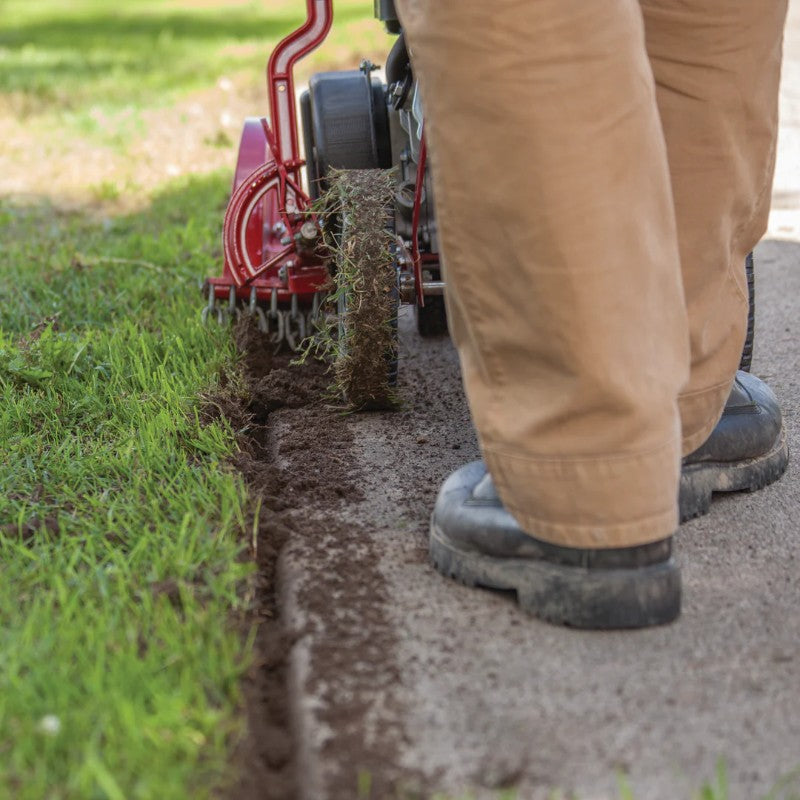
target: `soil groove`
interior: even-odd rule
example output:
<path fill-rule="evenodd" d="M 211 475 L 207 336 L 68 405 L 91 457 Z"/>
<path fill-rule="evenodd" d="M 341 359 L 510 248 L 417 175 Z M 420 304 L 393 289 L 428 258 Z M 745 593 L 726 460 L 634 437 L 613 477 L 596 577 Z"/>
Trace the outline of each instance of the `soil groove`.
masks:
<path fill-rule="evenodd" d="M 224 414 L 237 432 L 240 449 L 232 463 L 245 479 L 259 517 L 251 551 L 258 564 L 253 612 L 257 628 L 255 660 L 244 684 L 247 735 L 234 755 L 238 776 L 226 796 L 232 800 L 293 800 L 309 796 L 309 765 L 316 765 L 320 776 L 313 800 L 351 800 L 369 781 L 369 797 L 394 797 L 399 776 L 399 751 L 404 737 L 394 688 L 398 685 L 393 629 L 386 611 L 388 600 L 374 541 L 351 517 L 362 496 L 356 458 L 352 458 L 352 421 L 325 403 L 330 376 L 319 362 L 293 367 L 290 355 L 275 354 L 265 335 L 244 320 L 235 326 L 234 337 L 241 356 L 239 376 L 209 403 L 216 414 Z M 301 677 L 296 667 L 298 655 L 306 666 Z"/>

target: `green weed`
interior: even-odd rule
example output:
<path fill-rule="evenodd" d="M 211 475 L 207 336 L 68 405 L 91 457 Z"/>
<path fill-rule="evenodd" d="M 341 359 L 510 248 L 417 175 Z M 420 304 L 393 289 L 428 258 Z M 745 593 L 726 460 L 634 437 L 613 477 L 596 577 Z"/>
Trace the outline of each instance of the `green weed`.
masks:
<path fill-rule="evenodd" d="M 111 180 L 105 180 L 91 187 L 90 186 L 91 194 L 95 200 L 101 202 L 107 202 L 119 199 L 122 193 L 121 189 L 115 181 Z"/>
<path fill-rule="evenodd" d="M 714 779 L 704 784 L 696 794 L 693 800 L 727 800 L 729 795 L 728 790 L 727 768 L 724 761 L 720 759 L 717 764 L 716 773 Z"/>

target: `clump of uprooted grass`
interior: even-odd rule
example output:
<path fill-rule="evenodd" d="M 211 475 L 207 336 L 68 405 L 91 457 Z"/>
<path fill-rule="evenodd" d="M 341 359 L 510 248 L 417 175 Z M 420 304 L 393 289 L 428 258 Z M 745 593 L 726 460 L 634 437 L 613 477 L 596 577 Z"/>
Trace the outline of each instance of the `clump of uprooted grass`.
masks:
<path fill-rule="evenodd" d="M 398 299 L 395 261 L 390 248 L 393 238 L 389 224 L 394 185 L 392 172 L 381 170 L 344 170 L 333 172 L 328 179 L 328 189 L 320 203 L 327 221 L 326 244 L 335 267 L 333 291 L 327 302 L 336 315 L 327 317 L 307 343 L 305 356 L 312 354 L 331 360 L 333 367 L 332 393 L 344 397 L 351 408 L 357 410 L 393 408 L 398 404 L 394 388 L 397 366 L 397 319 Z"/>

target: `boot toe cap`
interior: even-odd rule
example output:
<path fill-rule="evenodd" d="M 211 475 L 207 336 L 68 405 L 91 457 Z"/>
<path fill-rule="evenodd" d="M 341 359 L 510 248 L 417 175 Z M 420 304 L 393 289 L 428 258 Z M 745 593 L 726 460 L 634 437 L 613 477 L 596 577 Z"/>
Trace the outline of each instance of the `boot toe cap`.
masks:
<path fill-rule="evenodd" d="M 732 391 L 720 420 L 704 444 L 685 459 L 686 464 L 709 462 L 727 463 L 744 461 L 759 457 L 770 451 L 781 434 L 783 422 L 781 408 L 775 395 L 768 385 L 754 375 L 740 371 L 737 375 Z"/>

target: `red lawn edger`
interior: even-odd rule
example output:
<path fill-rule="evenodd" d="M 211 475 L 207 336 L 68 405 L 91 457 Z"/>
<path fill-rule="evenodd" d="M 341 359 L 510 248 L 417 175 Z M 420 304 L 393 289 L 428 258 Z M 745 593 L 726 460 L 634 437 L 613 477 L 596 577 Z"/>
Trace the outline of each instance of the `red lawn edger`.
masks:
<path fill-rule="evenodd" d="M 427 162 L 421 100 L 393 0 L 375 0 L 375 15 L 396 38 L 385 63 L 386 84 L 373 75 L 377 68 L 366 60 L 356 70 L 316 73 L 299 100 L 305 158 L 301 158 L 293 72 L 296 62 L 323 43 L 333 22 L 333 0 L 306 0 L 307 20 L 280 43 L 268 59 L 267 76 L 270 118 L 247 118 L 242 134 L 231 197 L 225 214 L 223 234 L 224 268 L 222 276 L 206 280 L 207 304 L 202 313 L 204 322 L 212 317 L 223 323 L 243 313 L 250 313 L 277 348 L 284 346 L 295 352 L 318 324 L 331 290 L 331 278 L 337 269 L 336 260 L 323 245 L 325 223 L 315 211 L 315 202 L 326 191 L 330 176 L 348 170 L 393 170 L 394 189 L 388 224 L 392 231 L 392 253 L 397 302 L 414 304 L 418 332 L 424 336 L 446 333 L 447 328 L 432 184 Z M 750 318 L 741 368 L 749 370 L 753 344 L 753 254 L 747 257 L 747 273 L 750 290 Z M 388 372 L 396 374 L 396 356 Z"/>
<path fill-rule="evenodd" d="M 375 14 L 397 38 L 386 63 L 386 85 L 373 75 L 377 68 L 365 60 L 357 70 L 316 73 L 299 100 L 305 157 L 301 159 L 293 71 L 295 64 L 325 41 L 333 20 L 333 0 L 306 0 L 307 18 L 303 25 L 284 39 L 269 57 L 267 72 L 270 118 L 247 118 L 242 134 L 231 196 L 225 216 L 223 234 L 224 268 L 222 276 L 206 280 L 207 301 L 202 320 L 215 317 L 221 324 L 242 313 L 253 313 L 259 326 L 277 347 L 285 345 L 295 352 L 317 323 L 330 289 L 330 279 L 336 265 L 321 244 L 324 224 L 314 212 L 314 204 L 327 187 L 328 175 L 343 170 L 395 169 L 394 208 L 390 214 L 399 301 L 415 305 L 418 331 L 424 336 L 445 333 L 446 325 L 435 222 L 420 103 L 393 0 L 375 0 Z"/>

